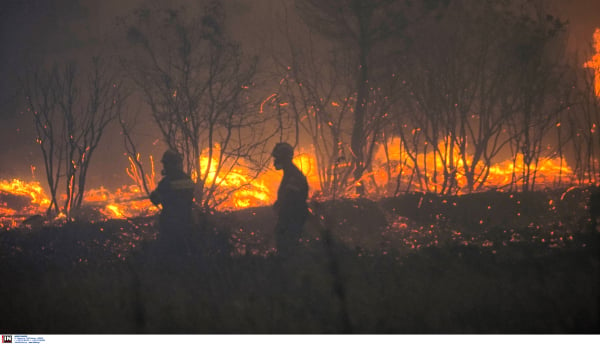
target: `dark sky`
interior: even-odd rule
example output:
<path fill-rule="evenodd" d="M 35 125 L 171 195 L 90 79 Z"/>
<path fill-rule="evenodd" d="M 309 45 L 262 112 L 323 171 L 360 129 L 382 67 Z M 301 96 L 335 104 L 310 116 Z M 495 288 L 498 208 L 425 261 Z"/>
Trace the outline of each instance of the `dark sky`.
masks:
<path fill-rule="evenodd" d="M 36 165 L 38 169 L 37 177 L 41 180 L 43 175 L 40 153 L 34 142 L 34 136 L 30 118 L 19 113 L 23 110 L 15 105 L 16 77 L 25 64 L 28 56 L 51 58 L 94 49 L 105 33 L 114 28 L 113 18 L 127 13 L 149 0 L 0 0 L 0 150 L 0 178 L 18 177 L 23 178 L 30 176 L 30 165 Z M 226 6 L 234 35 L 243 41 L 244 47 L 255 53 L 260 46 L 260 34 L 272 22 L 273 10 L 282 0 L 223 0 Z M 548 0 L 555 7 L 558 16 L 569 21 L 569 46 L 571 50 L 587 48 L 595 28 L 600 28 L 600 0 Z M 119 180 L 114 183 L 126 182 L 124 168 L 127 164 L 121 140 L 116 129 L 102 144 L 103 148 L 95 159 L 111 161 L 111 171 L 90 176 L 90 186 L 106 185 L 108 180 Z M 147 152 L 159 155 L 163 147 L 150 145 Z M 193 4 L 198 1 L 170 0 L 169 3 Z M 288 3 L 292 0 L 283 0 Z"/>

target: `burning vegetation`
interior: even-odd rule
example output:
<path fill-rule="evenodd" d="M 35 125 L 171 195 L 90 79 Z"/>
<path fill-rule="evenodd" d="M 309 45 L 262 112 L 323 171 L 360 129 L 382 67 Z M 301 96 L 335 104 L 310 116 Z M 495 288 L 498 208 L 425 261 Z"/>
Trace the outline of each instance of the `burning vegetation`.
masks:
<path fill-rule="evenodd" d="M 491 191 L 522 192 L 599 184 L 600 162 L 598 154 L 600 115 L 598 92 L 600 30 L 593 35 L 595 51 L 589 61 L 575 66 L 565 58 L 565 22 L 551 15 L 537 16 L 543 9 L 525 3 L 516 15 L 509 3 L 495 5 L 465 0 L 438 7 L 406 7 L 399 1 L 351 6 L 308 1 L 297 8 L 298 28 L 276 33 L 278 41 L 291 43 L 271 47 L 275 85 L 258 88 L 259 64 L 226 32 L 223 8 L 215 4 L 191 11 L 166 9 L 158 5 L 132 13 L 120 22 L 126 52 L 118 62 L 105 58 L 94 58 L 89 66 L 68 63 L 34 68 L 22 79 L 28 115 L 32 117 L 44 163 L 45 181 L 2 181 L 0 212 L 3 223 L 13 226 L 28 216 L 39 214 L 68 219 L 94 212 L 94 219 L 122 219 L 154 215 L 159 209 L 149 203 L 147 195 L 158 183 L 153 158 L 143 165 L 134 138 L 136 118 L 125 112 L 129 99 L 126 84 L 137 90 L 147 111 L 143 120 L 152 122 L 162 136 L 155 139 L 184 156 L 184 168 L 197 185 L 196 203 L 202 211 L 227 211 L 272 205 L 280 176 L 268 167 L 271 158 L 265 153 L 278 140 L 292 141 L 300 153 L 295 161 L 308 178 L 313 201 L 368 197 L 372 201 L 416 192 L 452 196 Z M 116 190 L 89 187 L 85 182 L 90 162 L 108 124 L 118 120 L 131 166 L 125 172 L 133 182 Z M 398 25 L 395 21 L 408 13 L 422 19 Z M 280 22 L 282 28 L 293 23 Z"/>
<path fill-rule="evenodd" d="M 118 20 L 117 60 L 94 58 L 88 67 L 73 62 L 32 68 L 23 79 L 26 115 L 31 117 L 43 161 L 44 177 L 0 179 L 0 274 L 12 277 L 0 289 L 6 300 L 0 332 L 223 333 L 499 333 L 598 332 L 598 285 L 600 146 L 600 29 L 593 35 L 595 52 L 586 63 L 565 58 L 565 22 L 544 12 L 543 2 L 458 0 L 437 2 L 304 0 L 276 15 L 278 28 L 265 35 L 265 64 L 248 55 L 229 33 L 223 2 L 207 1 L 204 7 L 174 9 L 157 1 Z M 183 168 L 195 183 L 194 226 L 185 240 L 193 250 L 169 255 L 156 246 L 159 229 L 155 219 L 161 209 L 150 202 L 149 195 L 157 186 L 161 173 L 136 139 L 142 120 L 155 127 L 150 139 L 181 155 Z M 294 162 L 308 178 L 310 212 L 294 255 L 277 255 L 274 204 L 282 175 L 271 167 L 271 147 L 284 140 L 295 146 Z M 119 125 L 129 165 L 122 173 L 126 185 L 116 189 L 86 185 L 86 177 L 105 130 L 111 123 Z M 139 106 L 142 110 L 136 116 L 128 110 Z"/>
<path fill-rule="evenodd" d="M 387 148 L 381 147 L 375 155 L 372 171 L 362 177 L 367 188 L 367 194 L 375 200 L 396 195 L 406 192 L 435 192 L 440 189 L 442 177 L 435 171 L 443 168 L 443 161 L 432 153 L 426 155 L 418 156 L 415 160 L 429 169 L 419 171 L 408 160 L 407 153 L 400 151 L 397 140 L 392 140 Z M 281 176 L 273 170 L 266 171 L 253 178 L 250 171 L 245 171 L 241 167 L 219 174 L 213 166 L 208 178 L 215 180 L 219 186 L 220 194 L 227 195 L 219 200 L 216 210 L 229 211 L 271 205 L 276 198 L 276 190 Z M 141 217 L 155 214 L 159 209 L 152 205 L 142 187 L 141 176 L 132 161 L 126 172 L 134 184 L 110 191 L 103 187 L 88 189 L 84 196 L 84 205 L 96 209 L 106 219 L 114 218 L 119 219 Z M 16 223 L 30 216 L 47 213 L 50 201 L 39 181 L 26 182 L 18 179 L 0 181 L 0 216 L 4 225 Z M 540 159 L 535 169 L 538 189 L 552 189 L 569 186 L 576 184 L 576 177 L 572 170 L 562 158 Z M 491 166 L 481 190 L 509 191 L 513 189 L 515 177 L 521 175 L 526 167 L 514 163 L 523 159 L 518 157 Z M 314 155 L 307 150 L 297 155 L 294 161 L 307 177 L 315 200 L 324 200 L 328 198 L 322 193 Z M 462 158 L 455 153 L 456 178 L 458 194 L 464 194 L 466 189 L 466 181 L 461 168 Z M 144 177 L 150 189 L 154 189 L 157 182 L 153 164 L 150 173 Z M 339 198 L 353 198 L 358 197 L 351 187 L 339 194 Z M 207 157 L 201 157 L 200 162 L 208 167 Z M 339 165 L 335 167 L 342 170 L 346 166 Z"/>

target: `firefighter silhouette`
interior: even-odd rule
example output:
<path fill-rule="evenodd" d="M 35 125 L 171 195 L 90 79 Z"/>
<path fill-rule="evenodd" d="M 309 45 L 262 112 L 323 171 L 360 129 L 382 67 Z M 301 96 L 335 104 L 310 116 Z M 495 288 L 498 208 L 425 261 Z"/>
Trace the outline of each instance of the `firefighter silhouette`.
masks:
<path fill-rule="evenodd" d="M 292 161 L 294 153 L 293 147 L 287 143 L 283 142 L 277 144 L 272 151 L 272 156 L 274 159 L 274 165 L 277 170 L 283 170 L 283 177 L 279 186 L 277 196 L 277 200 L 273 206 L 278 218 L 275 231 L 277 250 L 280 255 L 286 255 L 297 246 L 301 235 L 304 224 L 308 216 L 307 198 L 308 196 L 308 185 L 306 177 Z"/>
<path fill-rule="evenodd" d="M 189 252 L 188 242 L 191 236 L 192 224 L 192 212 L 195 184 L 191 179 L 183 170 L 183 160 L 180 154 L 171 150 L 167 150 L 164 154 L 161 160 L 163 167 L 163 177 L 155 190 L 151 193 L 150 198 L 153 204 L 163 206 L 159 218 L 159 230 L 158 241 L 160 248 L 167 252 L 176 253 L 184 253 Z"/>

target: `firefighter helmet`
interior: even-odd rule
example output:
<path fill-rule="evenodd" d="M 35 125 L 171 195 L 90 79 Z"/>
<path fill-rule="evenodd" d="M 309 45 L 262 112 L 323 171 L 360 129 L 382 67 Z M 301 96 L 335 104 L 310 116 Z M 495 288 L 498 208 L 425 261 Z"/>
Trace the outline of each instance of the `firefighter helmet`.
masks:
<path fill-rule="evenodd" d="M 164 165 L 169 165 L 178 166 L 182 165 L 183 161 L 183 159 L 181 155 L 177 152 L 173 150 L 167 150 L 163 155 L 161 161 Z"/>
<path fill-rule="evenodd" d="M 272 152 L 272 156 L 277 159 L 292 160 L 294 155 L 294 148 L 289 144 L 285 142 L 281 142 L 281 143 L 276 144 Z"/>

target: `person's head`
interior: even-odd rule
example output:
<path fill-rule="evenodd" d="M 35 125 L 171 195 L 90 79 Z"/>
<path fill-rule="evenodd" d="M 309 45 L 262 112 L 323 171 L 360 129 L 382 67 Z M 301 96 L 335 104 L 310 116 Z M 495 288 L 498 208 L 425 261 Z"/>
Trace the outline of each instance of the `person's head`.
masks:
<path fill-rule="evenodd" d="M 274 160 L 274 165 L 277 170 L 283 169 L 292 164 L 292 160 L 294 155 L 294 148 L 289 144 L 285 142 L 280 143 L 276 144 L 273 150 L 271 155 L 273 156 Z"/>
<path fill-rule="evenodd" d="M 173 150 L 167 150 L 163 155 L 161 161 L 164 167 L 163 171 L 163 175 L 167 175 L 172 173 L 176 171 L 180 171 L 183 170 L 183 159 L 181 155 L 177 152 Z"/>

